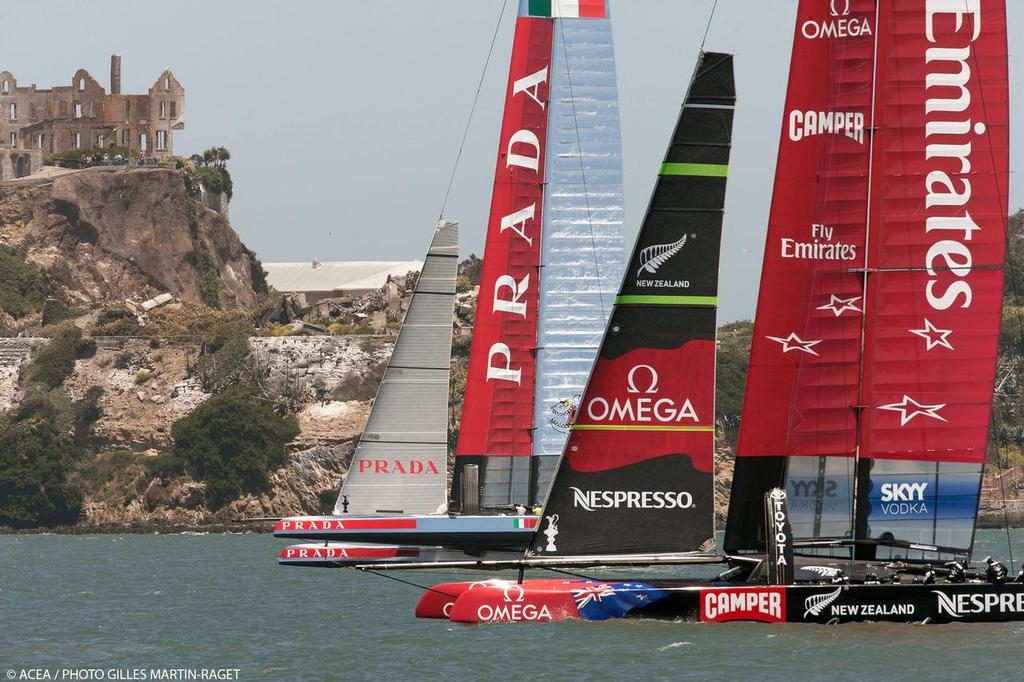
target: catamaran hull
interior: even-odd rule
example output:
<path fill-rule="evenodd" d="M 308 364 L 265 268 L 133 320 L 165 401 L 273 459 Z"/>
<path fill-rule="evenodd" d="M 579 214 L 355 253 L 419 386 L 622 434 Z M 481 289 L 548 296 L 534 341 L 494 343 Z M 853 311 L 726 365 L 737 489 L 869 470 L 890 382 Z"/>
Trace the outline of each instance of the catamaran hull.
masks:
<path fill-rule="evenodd" d="M 369 561 L 381 562 L 420 561 L 436 561 L 436 553 L 430 549 L 413 546 L 388 545 L 364 543 L 304 543 L 285 547 L 279 554 L 278 561 L 280 565 L 294 566 L 336 568 L 355 565 Z"/>
<path fill-rule="evenodd" d="M 468 553 L 464 551 L 434 547 L 368 543 L 313 542 L 286 546 L 279 554 L 278 561 L 279 565 L 308 567 L 339 568 L 358 566 L 368 564 L 424 563 L 447 562 L 486 559 L 490 560 L 515 559 L 522 554 L 518 551 L 492 551 Z"/>
<path fill-rule="evenodd" d="M 871 621 L 916 623 L 997 622 L 1024 620 L 1024 583 L 997 585 L 985 583 L 926 585 L 802 585 L 779 587 L 730 585 L 725 583 L 686 581 L 625 581 L 537 580 L 517 584 L 511 581 L 482 582 L 460 592 L 451 604 L 443 607 L 444 614 L 453 622 L 547 622 L 570 619 L 605 620 L 616 618 L 642 618 L 704 622 L 755 621 L 769 623 L 811 623 L 826 624 Z M 419 617 L 432 617 L 424 606 L 425 596 L 416 612 Z"/>
<path fill-rule="evenodd" d="M 276 537 L 361 543 L 378 543 L 390 545 L 413 545 L 465 550 L 501 550 L 520 551 L 526 548 L 538 523 L 537 516 L 423 516 L 372 517 L 368 516 L 325 516 L 293 517 L 280 520 L 273 531 Z"/>

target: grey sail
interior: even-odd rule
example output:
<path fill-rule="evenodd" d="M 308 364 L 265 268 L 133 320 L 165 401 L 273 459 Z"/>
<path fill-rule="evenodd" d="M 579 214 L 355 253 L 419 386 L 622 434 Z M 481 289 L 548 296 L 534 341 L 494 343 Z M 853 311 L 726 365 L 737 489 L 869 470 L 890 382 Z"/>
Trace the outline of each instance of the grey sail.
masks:
<path fill-rule="evenodd" d="M 384 513 L 429 514 L 445 513 L 447 507 L 447 430 L 452 320 L 458 257 L 458 222 L 444 221 L 437 227 L 401 329 L 333 513 L 365 514 Z"/>

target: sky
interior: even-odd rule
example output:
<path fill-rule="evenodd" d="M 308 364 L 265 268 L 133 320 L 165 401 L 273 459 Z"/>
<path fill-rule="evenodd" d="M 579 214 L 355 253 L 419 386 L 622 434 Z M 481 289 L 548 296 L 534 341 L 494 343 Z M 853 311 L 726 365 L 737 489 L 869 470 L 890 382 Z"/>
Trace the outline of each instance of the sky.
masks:
<path fill-rule="evenodd" d="M 409 260 L 422 258 L 436 220 L 504 0 L 179 0 L 173 3 L 138 0 L 2 0 L 0 26 L 45 27 L 45 41 L 35 30 L 6 30 L 0 45 L 0 68 L 12 71 L 21 84 L 66 85 L 81 65 L 108 88 L 110 53 L 122 54 L 122 92 L 146 92 L 164 68 L 171 68 L 186 90 L 186 129 L 174 134 L 175 153 L 186 156 L 214 145 L 229 147 L 235 188 L 230 220 L 246 244 L 265 262 L 319 260 Z M 734 53 L 738 95 L 721 260 L 720 320 L 728 321 L 753 317 L 791 49 L 796 0 L 719 0 L 705 48 Z M 620 94 L 625 183 L 627 245 L 634 240 L 686 88 L 714 0 L 612 0 L 613 26 Z M 482 253 L 517 0 L 508 0 L 445 214 L 461 221 L 462 254 Z M 1024 49 L 1014 54 L 1012 46 L 1024 40 L 1024 0 L 1009 0 L 1011 121 L 1024 122 Z M 1024 175 L 1011 173 L 1010 209 L 1024 206 Z M 1012 135 L 1012 159 L 1024 158 L 1021 135 Z"/>

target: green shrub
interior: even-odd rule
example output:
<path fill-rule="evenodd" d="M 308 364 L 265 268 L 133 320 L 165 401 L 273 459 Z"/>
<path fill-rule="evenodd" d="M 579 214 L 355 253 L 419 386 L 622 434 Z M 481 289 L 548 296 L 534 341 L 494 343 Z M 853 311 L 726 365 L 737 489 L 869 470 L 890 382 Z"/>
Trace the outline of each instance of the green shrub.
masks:
<path fill-rule="evenodd" d="M 71 307 L 56 299 L 50 298 L 44 302 L 42 309 L 42 324 L 45 326 L 58 324 L 65 321 L 72 320 L 87 313 L 88 309 L 84 307 Z"/>
<path fill-rule="evenodd" d="M 145 469 L 151 478 L 172 478 L 184 473 L 185 469 L 185 463 L 173 452 L 161 454 L 151 458 L 147 458 L 144 462 Z"/>
<path fill-rule="evenodd" d="M 216 329 L 206 347 L 204 355 L 196 362 L 196 371 L 205 390 L 219 392 L 234 386 L 251 385 L 259 379 L 258 372 L 250 360 L 249 336 L 253 330 L 250 323 L 240 320 L 224 323 Z"/>
<path fill-rule="evenodd" d="M 39 311 L 42 307 L 46 298 L 46 287 L 38 271 L 26 262 L 24 253 L 6 246 L 0 246 L 0 309 L 17 319 L 29 313 Z"/>
<path fill-rule="evenodd" d="M 466 278 L 463 291 L 467 291 L 473 287 L 480 284 L 480 280 L 482 267 L 482 260 L 474 254 L 470 254 L 468 258 L 459 263 L 458 268 L 458 276 Z"/>
<path fill-rule="evenodd" d="M 716 419 L 729 435 L 734 435 L 739 425 L 753 329 L 752 323 L 748 321 L 739 321 L 721 327 L 718 331 L 718 346 L 716 376 Z"/>
<path fill-rule="evenodd" d="M 134 336 L 139 334 L 141 330 L 136 314 L 124 306 L 114 306 L 101 309 L 97 314 L 93 333 L 97 335 L 116 336 Z"/>
<path fill-rule="evenodd" d="M 94 424 L 102 417 L 103 411 L 98 402 L 103 394 L 103 388 L 99 386 L 91 386 L 81 400 L 75 402 L 71 407 L 73 422 L 74 440 L 76 444 L 85 445 L 91 437 Z"/>
<path fill-rule="evenodd" d="M 77 520 L 81 507 L 82 493 L 67 477 L 85 452 L 69 438 L 68 414 L 70 410 L 62 390 L 47 391 L 37 386 L 31 388 L 26 397 L 18 407 L 0 417 L 0 525 L 19 527 L 33 527 L 72 524 Z"/>
<path fill-rule="evenodd" d="M 195 478 L 206 483 L 207 501 L 212 509 L 220 508 L 245 493 L 258 493 L 266 490 L 268 472 L 287 463 L 286 445 L 299 433 L 298 424 L 293 418 L 276 414 L 270 403 L 241 388 L 233 388 L 209 399 L 173 425 L 174 451 Z"/>
<path fill-rule="evenodd" d="M 201 233 L 199 218 L 199 204 L 195 198 L 188 197 L 188 223 L 193 246 L 192 263 L 199 277 L 199 289 L 200 297 L 205 304 L 213 309 L 220 306 L 219 294 L 220 276 L 219 269 L 206 242 Z"/>
<path fill-rule="evenodd" d="M 77 346 L 81 339 L 81 332 L 75 326 L 67 325 L 32 359 L 25 371 L 25 379 L 28 383 L 42 385 L 48 390 L 62 385 L 66 379 L 74 370 L 77 353 Z"/>

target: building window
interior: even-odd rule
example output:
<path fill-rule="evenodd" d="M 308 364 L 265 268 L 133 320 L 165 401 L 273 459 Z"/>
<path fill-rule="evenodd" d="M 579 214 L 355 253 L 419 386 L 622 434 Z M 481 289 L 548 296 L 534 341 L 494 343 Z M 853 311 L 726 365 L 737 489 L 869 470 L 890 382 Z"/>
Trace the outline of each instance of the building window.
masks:
<path fill-rule="evenodd" d="M 85 89 L 85 79 L 80 77 L 78 85 L 78 90 L 80 91 L 84 91 Z"/>
<path fill-rule="evenodd" d="M 82 118 L 83 113 L 82 104 L 80 103 L 74 103 L 74 118 Z"/>
<path fill-rule="evenodd" d="M 162 100 L 159 104 L 159 118 L 164 119 L 168 118 L 168 102 Z"/>
<path fill-rule="evenodd" d="M 167 150 L 167 131 L 161 130 L 156 130 L 156 150 Z"/>
<path fill-rule="evenodd" d="M 171 101 L 170 104 L 170 117 L 173 119 L 177 117 L 176 105 L 176 101 Z"/>
<path fill-rule="evenodd" d="M 17 139 L 17 133 L 15 132 L 11 132 L 10 135 L 10 145 L 12 149 L 16 147 Z"/>
<path fill-rule="evenodd" d="M 139 137 L 139 146 L 142 151 L 148 151 L 148 139 L 147 134 L 141 133 Z"/>
<path fill-rule="evenodd" d="M 130 131 L 127 127 L 122 129 L 121 142 L 122 146 L 129 147 L 130 143 Z"/>
<path fill-rule="evenodd" d="M 170 89 L 170 81 L 169 77 L 165 77 L 164 82 L 164 87 L 165 91 L 169 91 Z"/>
<path fill-rule="evenodd" d="M 81 149 L 81 135 L 78 131 L 72 134 L 72 145 L 74 149 Z"/>
<path fill-rule="evenodd" d="M 4 80 L 2 86 L 2 94 L 9 94 L 10 90 L 10 85 L 8 80 Z"/>
<path fill-rule="evenodd" d="M 130 119 L 131 109 L 131 105 L 130 100 L 124 100 L 124 120 L 127 121 Z"/>
<path fill-rule="evenodd" d="M 44 149 L 44 134 L 36 134 L 36 149 Z"/>
<path fill-rule="evenodd" d="M 9 106 L 9 112 L 8 110 L 10 120 L 16 120 L 17 116 L 17 107 L 16 103 L 10 103 Z"/>

